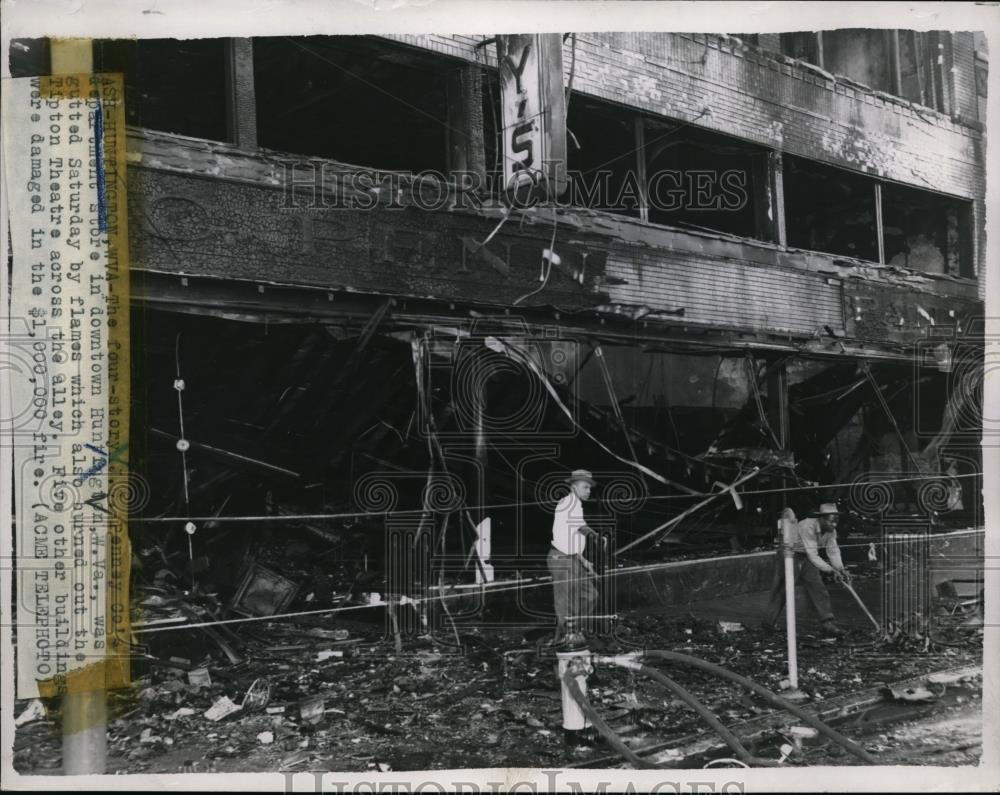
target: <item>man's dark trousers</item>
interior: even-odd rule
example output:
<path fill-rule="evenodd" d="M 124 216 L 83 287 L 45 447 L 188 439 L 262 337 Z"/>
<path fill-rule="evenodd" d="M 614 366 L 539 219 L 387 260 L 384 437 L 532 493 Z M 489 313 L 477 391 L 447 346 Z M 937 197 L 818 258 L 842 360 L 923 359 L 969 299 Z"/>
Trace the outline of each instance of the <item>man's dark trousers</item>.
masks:
<path fill-rule="evenodd" d="M 794 553 L 793 568 L 796 585 L 804 585 L 810 600 L 821 621 L 833 621 L 833 616 L 829 594 L 819 569 L 810 561 L 805 553 Z M 784 551 L 779 547 L 776 551 L 775 564 L 766 621 L 770 626 L 776 626 L 785 603 L 784 562 Z"/>

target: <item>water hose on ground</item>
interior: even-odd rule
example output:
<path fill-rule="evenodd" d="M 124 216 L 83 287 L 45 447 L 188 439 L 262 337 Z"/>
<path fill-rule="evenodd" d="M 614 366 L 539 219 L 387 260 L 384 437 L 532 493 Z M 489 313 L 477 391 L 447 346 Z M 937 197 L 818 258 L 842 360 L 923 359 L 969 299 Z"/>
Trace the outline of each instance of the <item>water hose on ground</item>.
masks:
<path fill-rule="evenodd" d="M 802 720 L 867 764 L 877 765 L 878 761 L 859 745 L 830 727 L 814 715 L 759 684 L 726 668 L 696 657 L 676 652 L 660 650 L 646 650 L 639 656 L 655 658 L 683 664 L 703 670 L 736 683 L 760 696 L 773 706 L 784 709 Z M 612 662 L 614 658 L 604 658 L 605 662 Z"/>
<path fill-rule="evenodd" d="M 656 766 L 638 756 L 604 721 L 582 691 L 574 675 L 568 672 L 563 678 L 565 687 L 594 727 L 615 751 L 635 767 L 645 769 L 650 769 Z"/>
<path fill-rule="evenodd" d="M 740 761 L 748 765 L 760 767 L 778 767 L 781 763 L 777 760 L 756 757 L 750 753 L 732 731 L 727 728 L 715 715 L 687 690 L 676 682 L 655 669 L 641 664 L 634 664 L 625 666 L 661 684 L 682 701 L 694 710 L 726 743 L 733 750 Z"/>

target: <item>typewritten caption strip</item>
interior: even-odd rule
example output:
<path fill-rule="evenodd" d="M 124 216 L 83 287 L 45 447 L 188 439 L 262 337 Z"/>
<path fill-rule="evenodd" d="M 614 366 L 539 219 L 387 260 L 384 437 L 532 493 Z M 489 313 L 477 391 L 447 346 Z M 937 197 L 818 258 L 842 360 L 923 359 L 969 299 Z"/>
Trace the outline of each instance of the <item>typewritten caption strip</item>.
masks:
<path fill-rule="evenodd" d="M 10 419 L 3 430 L 14 449 L 17 694 L 21 699 L 126 686 L 129 672 L 129 550 L 126 518 L 133 488 L 128 476 L 129 362 L 129 292 L 126 219 L 124 97 L 120 75 L 70 74 L 6 80 L 3 107 L 4 142 L 13 262 L 7 336 L 15 371 L 9 381 Z"/>

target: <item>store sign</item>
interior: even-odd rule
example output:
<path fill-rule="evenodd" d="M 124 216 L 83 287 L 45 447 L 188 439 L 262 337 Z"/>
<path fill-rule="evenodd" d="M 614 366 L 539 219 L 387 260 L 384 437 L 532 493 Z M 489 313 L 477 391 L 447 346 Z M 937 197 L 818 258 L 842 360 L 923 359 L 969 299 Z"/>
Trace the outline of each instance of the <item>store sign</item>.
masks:
<path fill-rule="evenodd" d="M 517 34 L 497 37 L 503 128 L 502 142 L 505 185 L 508 197 L 519 203 L 536 199 L 551 199 L 563 192 L 566 186 L 566 127 L 562 59 L 562 34 Z"/>

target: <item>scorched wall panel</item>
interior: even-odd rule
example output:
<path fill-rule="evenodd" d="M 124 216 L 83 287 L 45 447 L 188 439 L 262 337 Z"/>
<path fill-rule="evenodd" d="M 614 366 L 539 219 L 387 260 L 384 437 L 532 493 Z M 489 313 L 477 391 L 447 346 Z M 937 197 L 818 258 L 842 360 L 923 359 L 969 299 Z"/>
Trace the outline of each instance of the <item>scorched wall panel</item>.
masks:
<path fill-rule="evenodd" d="M 693 323 L 809 334 L 827 325 L 840 330 L 844 324 L 839 280 L 829 285 L 826 279 L 815 275 L 728 261 L 718 261 L 665 254 L 655 255 L 644 252 L 633 257 L 609 256 L 607 264 L 608 277 L 626 280 L 628 284 L 608 287 L 613 302 L 685 309 L 684 319 Z"/>
<path fill-rule="evenodd" d="M 784 63 L 727 37 L 695 34 L 578 33 L 573 90 L 630 107 L 692 123 L 792 153 L 914 185 L 969 198 L 981 197 L 984 191 L 982 134 L 941 114 L 825 76 L 821 71 L 800 63 Z M 492 44 L 475 53 L 476 37 L 435 35 L 394 35 L 389 38 L 496 68 Z M 571 62 L 567 42 L 564 63 L 567 80 Z"/>

